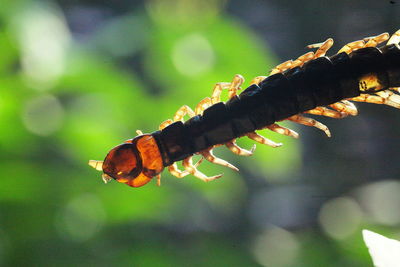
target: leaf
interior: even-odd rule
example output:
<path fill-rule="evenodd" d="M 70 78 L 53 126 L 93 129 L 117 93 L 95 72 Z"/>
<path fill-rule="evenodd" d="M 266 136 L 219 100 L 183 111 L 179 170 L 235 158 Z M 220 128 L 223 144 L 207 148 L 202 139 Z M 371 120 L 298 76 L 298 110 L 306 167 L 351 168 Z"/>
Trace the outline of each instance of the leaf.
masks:
<path fill-rule="evenodd" d="M 368 248 L 374 264 L 377 267 L 396 267 L 400 266 L 400 242 L 396 240 L 385 237 L 381 235 L 368 230 L 363 230 L 362 232 L 364 240 Z"/>

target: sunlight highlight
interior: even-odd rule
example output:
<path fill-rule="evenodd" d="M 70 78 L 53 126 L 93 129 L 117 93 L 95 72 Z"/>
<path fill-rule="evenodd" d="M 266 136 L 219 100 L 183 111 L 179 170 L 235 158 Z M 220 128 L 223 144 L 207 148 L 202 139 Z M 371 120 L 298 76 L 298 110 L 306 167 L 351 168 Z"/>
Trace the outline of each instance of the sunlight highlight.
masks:
<path fill-rule="evenodd" d="M 54 7 L 39 5 L 35 5 L 22 11 L 20 15 L 15 18 L 14 23 L 14 29 L 18 34 L 18 40 L 22 55 L 21 56 L 22 69 L 29 86 L 38 89 L 50 88 L 63 72 L 65 68 L 66 52 L 70 42 L 70 34 L 63 17 Z"/>
<path fill-rule="evenodd" d="M 189 76 L 195 76 L 200 75 L 210 70 L 214 66 L 215 60 L 214 50 L 208 40 L 202 35 L 197 33 L 192 34 L 188 35 L 177 41 L 174 47 L 172 54 L 172 60 L 174 65 L 179 72 L 184 75 Z"/>
<path fill-rule="evenodd" d="M 319 215 L 319 222 L 323 230 L 332 238 L 341 240 L 346 238 L 355 233 L 359 227 L 362 220 L 363 215 L 358 203 L 351 198 L 347 197 L 341 197 L 330 200 L 323 205 Z"/>
<path fill-rule="evenodd" d="M 300 252 L 300 245 L 294 234 L 291 233 L 281 228 L 270 226 L 262 233 L 257 237 L 253 245 L 253 249 L 252 251 L 257 262 L 264 266 L 272 266 L 276 267 L 285 266 L 294 266 L 297 258 Z"/>
<path fill-rule="evenodd" d="M 384 181 L 377 182 L 361 187 L 358 191 L 358 195 L 361 201 L 363 207 L 365 207 L 368 217 L 375 222 L 387 225 L 391 225 L 394 226 L 400 224 L 400 212 L 398 212 L 400 209 L 400 182 L 392 180 L 388 180 Z"/>
<path fill-rule="evenodd" d="M 99 198 L 93 194 L 83 194 L 70 200 L 65 207 L 61 209 L 55 221 L 57 230 L 64 239 L 80 242 L 88 240 L 100 231 L 104 223 L 106 214 Z"/>
<path fill-rule="evenodd" d="M 24 124 L 28 131 L 37 135 L 42 136 L 48 136 L 52 134 L 61 128 L 64 116 L 64 110 L 57 98 L 51 95 L 45 95 L 30 99 L 25 105 L 22 114 L 22 120 Z"/>

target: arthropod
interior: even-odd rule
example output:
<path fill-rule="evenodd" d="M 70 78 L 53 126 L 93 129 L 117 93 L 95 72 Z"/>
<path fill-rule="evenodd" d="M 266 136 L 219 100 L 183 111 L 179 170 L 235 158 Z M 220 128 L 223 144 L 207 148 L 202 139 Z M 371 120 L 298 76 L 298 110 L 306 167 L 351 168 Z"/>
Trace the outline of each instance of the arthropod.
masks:
<path fill-rule="evenodd" d="M 307 53 L 294 60 L 289 60 L 273 68 L 268 76 L 259 76 L 253 79 L 248 87 L 238 95 L 244 80 L 241 75 L 235 75 L 230 83 L 216 83 L 211 96 L 201 100 L 194 110 L 185 105 L 176 112 L 173 119 L 161 123 L 159 130 L 149 134 L 144 134 L 138 130 L 138 136 L 112 148 L 103 161 L 89 160 L 89 165 L 103 172 L 103 180 L 106 182 L 113 179 L 133 187 L 141 187 L 156 177 L 159 185 L 161 171 L 166 167 L 172 175 L 182 178 L 190 174 L 204 181 L 213 181 L 222 175 L 208 177 L 197 169 L 203 159 L 235 170 L 239 170 L 228 162 L 213 155 L 212 151 L 214 147 L 224 145 L 235 154 L 246 156 L 252 155 L 254 149 L 249 151 L 237 146 L 235 139 L 246 136 L 256 142 L 274 147 L 281 146 L 255 132 L 259 129 L 266 129 L 295 138 L 299 135 L 293 130 L 280 126 L 277 122 L 285 120 L 321 129 L 330 137 L 329 129 L 321 123 L 311 118 L 305 117 L 305 113 L 336 118 L 343 118 L 349 115 L 357 116 L 357 109 L 351 101 L 390 105 L 400 109 L 400 45 L 400 30 L 391 36 L 387 33 L 348 43 L 332 56 L 325 56 L 333 44 L 333 40 L 329 38 L 324 42 L 307 46 L 317 51 Z M 220 96 L 223 90 L 228 90 L 229 101 L 221 102 Z M 192 158 L 195 153 L 203 157 L 194 165 Z M 183 170 L 179 170 L 176 162 L 182 160 Z M 186 121 L 182 120 L 186 114 L 191 118 Z M 378 48 L 383 42 L 387 43 Z"/>

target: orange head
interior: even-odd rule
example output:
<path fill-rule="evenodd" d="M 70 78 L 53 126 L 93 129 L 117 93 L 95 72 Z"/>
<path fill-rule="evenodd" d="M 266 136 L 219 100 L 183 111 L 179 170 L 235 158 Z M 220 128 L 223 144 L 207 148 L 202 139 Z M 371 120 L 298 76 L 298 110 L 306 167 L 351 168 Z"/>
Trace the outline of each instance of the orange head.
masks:
<path fill-rule="evenodd" d="M 127 141 L 111 149 L 105 158 L 104 162 L 93 161 L 89 161 L 89 165 L 104 172 L 103 177 L 105 181 L 109 180 L 113 178 L 119 182 L 126 184 L 133 187 L 139 187 L 146 184 L 155 176 L 161 173 L 164 167 L 160 152 L 156 142 L 152 135 L 148 134 L 141 135 Z M 101 170 L 99 166 L 96 165 L 101 164 Z"/>

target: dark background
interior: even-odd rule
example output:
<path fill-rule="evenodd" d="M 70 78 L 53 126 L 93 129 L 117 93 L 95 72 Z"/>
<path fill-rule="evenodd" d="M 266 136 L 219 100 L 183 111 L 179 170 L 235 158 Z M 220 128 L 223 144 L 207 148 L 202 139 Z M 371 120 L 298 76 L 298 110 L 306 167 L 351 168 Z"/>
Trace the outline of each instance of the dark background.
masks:
<path fill-rule="evenodd" d="M 223 178 L 207 184 L 190 176 L 180 181 L 164 171 L 161 188 L 153 183 L 137 189 L 114 182 L 104 186 L 99 173 L 87 166 L 88 159 L 102 159 L 110 148 L 135 135 L 136 128 L 151 133 L 183 104 L 193 107 L 203 98 L 210 95 L 214 84 L 220 81 L 230 81 L 236 72 L 242 74 L 248 82 L 255 76 L 266 75 L 273 66 L 307 52 L 306 45 L 333 37 L 336 43 L 328 54 L 333 54 L 346 43 L 385 32 L 394 33 L 400 26 L 400 1 L 221 1 L 217 0 L 87 1 L 62 1 L 2 0 L 0 10 L 0 265 L 9 266 L 35 265 L 42 266 L 130 265 L 137 266 L 369 266 L 371 262 L 360 232 L 365 228 L 400 239 L 399 125 L 400 112 L 391 107 L 358 103 L 359 116 L 338 120 L 321 117 L 317 119 L 329 126 L 333 136 L 329 139 L 319 130 L 287 123 L 282 123 L 300 133 L 300 139 L 296 140 L 266 131 L 261 134 L 285 145 L 275 149 L 258 145 L 254 157 L 237 157 L 224 148 L 216 149 L 215 154 L 240 167 L 240 173 L 204 162 L 199 169 L 208 175 L 224 172 Z M 253 142 L 242 139 L 240 145 L 249 149 Z"/>

